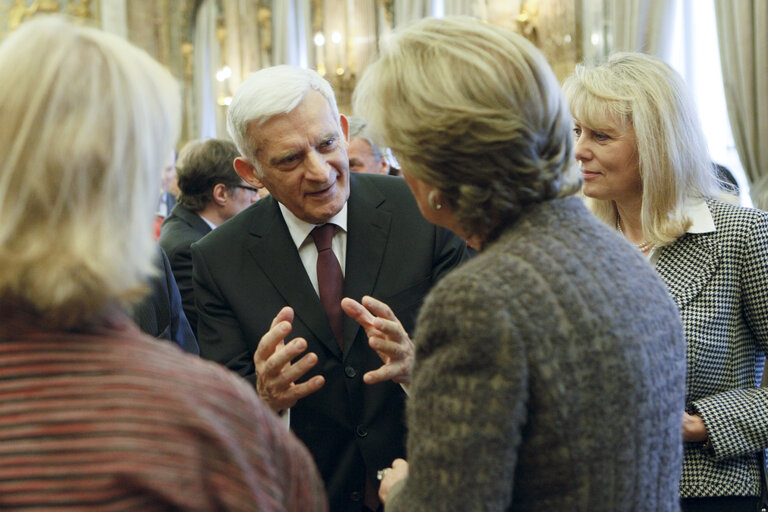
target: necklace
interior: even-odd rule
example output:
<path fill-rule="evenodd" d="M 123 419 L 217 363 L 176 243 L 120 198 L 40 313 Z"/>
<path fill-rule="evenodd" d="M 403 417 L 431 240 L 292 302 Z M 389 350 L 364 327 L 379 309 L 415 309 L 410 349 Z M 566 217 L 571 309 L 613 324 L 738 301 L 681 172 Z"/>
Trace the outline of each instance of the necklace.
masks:
<path fill-rule="evenodd" d="M 638 249 L 642 252 L 644 252 L 654 247 L 654 245 L 650 242 L 645 242 L 645 241 L 638 244 L 631 242 Z M 621 235 L 626 237 L 621 227 L 619 218 L 617 215 L 616 220 L 616 229 Z"/>

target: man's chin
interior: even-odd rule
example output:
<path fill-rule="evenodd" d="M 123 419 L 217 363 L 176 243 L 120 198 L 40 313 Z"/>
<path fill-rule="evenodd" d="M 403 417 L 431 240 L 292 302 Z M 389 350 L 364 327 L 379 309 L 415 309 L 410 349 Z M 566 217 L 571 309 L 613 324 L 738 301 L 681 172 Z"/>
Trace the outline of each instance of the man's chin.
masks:
<path fill-rule="evenodd" d="M 342 203 L 336 207 L 320 209 L 316 209 L 306 212 L 306 215 L 300 218 L 310 223 L 319 225 L 327 222 L 340 212 L 344 204 Z"/>

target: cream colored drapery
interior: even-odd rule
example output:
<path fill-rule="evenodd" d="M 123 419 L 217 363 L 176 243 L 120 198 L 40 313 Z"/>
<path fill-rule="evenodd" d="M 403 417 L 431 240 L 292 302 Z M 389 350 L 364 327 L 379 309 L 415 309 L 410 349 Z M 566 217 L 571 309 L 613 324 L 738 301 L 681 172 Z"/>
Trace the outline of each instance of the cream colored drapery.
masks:
<path fill-rule="evenodd" d="M 611 15 L 611 28 L 612 44 L 608 44 L 611 52 L 620 51 L 641 52 L 667 60 L 671 47 L 675 8 L 675 2 L 667 0 L 607 0 L 607 5 Z"/>
<path fill-rule="evenodd" d="M 311 38 L 311 8 L 309 0 L 282 0 L 273 3 L 272 11 L 273 23 L 273 46 L 272 57 L 274 65 L 287 64 L 304 67 L 309 65 L 308 57 Z"/>
<path fill-rule="evenodd" d="M 482 11 L 482 7 L 487 3 L 485 0 L 395 0 L 394 6 L 395 20 L 395 26 L 398 27 L 422 18 L 432 16 L 437 14 L 446 16 L 453 15 L 477 15 L 478 11 Z"/>
<path fill-rule="evenodd" d="M 477 14 L 476 11 L 475 0 L 444 0 L 444 13 L 446 16 L 455 15 L 470 15 Z"/>
<path fill-rule="evenodd" d="M 768 174 L 768 0 L 715 0 L 716 19 L 722 70 L 728 115 L 737 150 L 746 175 L 750 183 L 756 183 L 759 178 Z"/>
<path fill-rule="evenodd" d="M 260 6 L 257 0 L 223 0 L 225 37 L 225 55 L 222 62 L 232 69 L 232 76 L 226 80 L 226 84 L 230 93 L 234 92 L 246 76 L 260 69 L 271 65 L 270 55 L 272 34 L 271 27 L 270 10 Z"/>
<path fill-rule="evenodd" d="M 395 0 L 394 9 L 395 27 L 398 27 L 431 15 L 432 11 L 432 4 L 431 0 Z"/>
<path fill-rule="evenodd" d="M 205 138 L 226 137 L 225 118 L 224 108 L 217 103 L 219 94 L 219 82 L 214 78 L 221 61 L 219 44 L 216 35 L 216 28 L 218 12 L 215 0 L 204 0 L 199 9 L 196 16 L 195 40 L 194 45 L 197 50 L 194 56 L 194 81 L 193 110 L 196 114 L 192 132 L 193 137 Z"/>
<path fill-rule="evenodd" d="M 374 0 L 347 0 L 348 24 L 348 32 L 350 41 L 349 48 L 349 58 L 348 67 L 352 72 L 359 74 L 360 70 L 364 70 L 375 58 L 378 46 L 377 36 L 382 30 L 382 26 L 386 26 L 385 17 L 382 12 L 381 26 L 377 24 L 377 10 L 380 4 Z"/>

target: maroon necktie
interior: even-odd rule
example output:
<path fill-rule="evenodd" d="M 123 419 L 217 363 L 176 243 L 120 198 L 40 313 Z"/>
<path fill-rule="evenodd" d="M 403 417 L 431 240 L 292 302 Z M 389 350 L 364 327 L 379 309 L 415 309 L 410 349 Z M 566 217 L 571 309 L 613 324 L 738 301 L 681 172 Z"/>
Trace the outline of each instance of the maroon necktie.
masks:
<path fill-rule="evenodd" d="M 332 250 L 332 241 L 335 231 L 335 224 L 328 223 L 313 229 L 311 235 L 318 251 L 317 266 L 317 275 L 320 300 L 326 312 L 332 330 L 339 346 L 343 350 L 343 337 L 342 333 L 343 315 L 340 303 L 343 296 L 343 276 L 339 262 Z"/>

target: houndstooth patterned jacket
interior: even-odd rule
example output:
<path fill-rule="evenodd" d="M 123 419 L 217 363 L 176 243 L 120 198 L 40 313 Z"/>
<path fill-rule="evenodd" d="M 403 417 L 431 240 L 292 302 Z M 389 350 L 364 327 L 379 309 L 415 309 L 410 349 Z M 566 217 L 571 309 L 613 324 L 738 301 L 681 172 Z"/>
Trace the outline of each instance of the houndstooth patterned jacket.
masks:
<path fill-rule="evenodd" d="M 732 496 L 757 496 L 760 492 L 759 450 L 768 448 L 768 389 L 758 387 L 765 352 L 768 348 L 768 213 L 736 206 L 709 199 L 706 204 L 711 214 L 715 229 L 705 233 L 686 233 L 673 244 L 661 250 L 655 266 L 666 283 L 681 312 L 687 343 L 687 411 L 702 416 L 710 439 L 709 443 L 685 443 L 681 490 L 681 497 Z"/>

